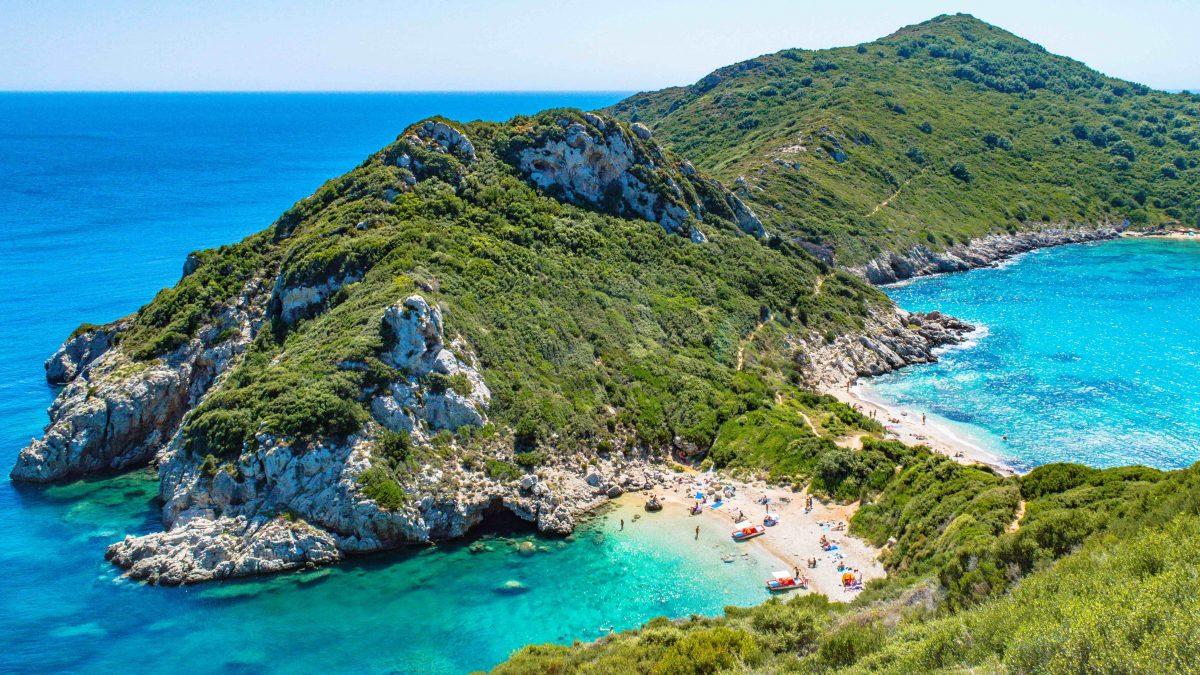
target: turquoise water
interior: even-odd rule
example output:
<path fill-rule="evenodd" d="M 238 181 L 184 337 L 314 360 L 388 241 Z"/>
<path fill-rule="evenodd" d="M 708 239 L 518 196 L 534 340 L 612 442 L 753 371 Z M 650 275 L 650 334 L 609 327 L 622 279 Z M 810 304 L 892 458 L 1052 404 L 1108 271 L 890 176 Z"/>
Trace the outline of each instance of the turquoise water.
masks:
<path fill-rule="evenodd" d="M 1001 267 L 926 278 L 886 289 L 899 305 L 913 311 L 939 310 L 983 326 L 985 332 L 968 347 L 946 351 L 938 364 L 910 368 L 870 381 L 870 392 L 886 401 L 931 412 L 949 421 L 1020 470 L 1055 461 L 1072 461 L 1102 467 L 1139 463 L 1160 468 L 1185 467 L 1200 459 L 1200 285 L 1200 241 L 1126 240 L 1054 248 L 1026 254 Z"/>
<path fill-rule="evenodd" d="M 179 672 L 252 671 L 454 672 L 489 667 L 526 642 L 597 638 L 601 627 L 627 628 L 659 615 L 716 614 L 727 604 L 750 604 L 762 600 L 760 564 L 696 565 L 693 546 L 717 557 L 724 532 L 676 541 L 671 526 L 654 531 L 628 517 L 624 533 L 609 518 L 595 521 L 572 543 L 537 539 L 547 550 L 525 558 L 498 540 L 490 553 L 473 554 L 459 545 L 359 559 L 328 570 L 185 589 L 156 589 L 122 581 L 102 558 L 105 546 L 125 535 L 160 529 L 154 480 L 140 473 L 48 488 L 0 484 L 0 672 Z M 390 141 L 409 123 L 437 112 L 456 119 L 501 119 L 554 106 L 603 107 L 623 97 L 616 93 L 362 95 L 0 94 L 0 349 L 0 460 L 5 477 L 20 447 L 41 430 L 54 392 L 43 381 L 42 362 L 80 321 L 102 322 L 125 315 L 177 280 L 187 251 L 234 241 L 266 226 L 287 207 Z M 504 590 L 505 581 L 520 581 L 526 590 Z"/>

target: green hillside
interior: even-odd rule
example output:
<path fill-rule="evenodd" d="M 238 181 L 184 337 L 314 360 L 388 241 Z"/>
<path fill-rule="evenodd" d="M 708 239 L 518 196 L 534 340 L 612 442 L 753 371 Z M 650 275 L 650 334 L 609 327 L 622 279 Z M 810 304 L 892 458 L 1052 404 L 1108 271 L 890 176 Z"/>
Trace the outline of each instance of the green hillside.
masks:
<path fill-rule="evenodd" d="M 826 246 L 845 264 L 859 264 L 883 250 L 899 251 L 919 243 L 937 249 L 991 232 L 1012 231 L 1039 223 L 1097 223 L 1129 221 L 1139 227 L 1178 221 L 1195 226 L 1200 218 L 1200 95 L 1166 93 L 1104 75 L 967 15 L 943 16 L 862 45 L 814 51 L 793 48 L 719 69 L 693 85 L 637 94 L 610 108 L 614 114 L 649 125 L 661 142 L 730 185 L 745 180 L 739 193 L 751 203 L 769 230 Z"/>

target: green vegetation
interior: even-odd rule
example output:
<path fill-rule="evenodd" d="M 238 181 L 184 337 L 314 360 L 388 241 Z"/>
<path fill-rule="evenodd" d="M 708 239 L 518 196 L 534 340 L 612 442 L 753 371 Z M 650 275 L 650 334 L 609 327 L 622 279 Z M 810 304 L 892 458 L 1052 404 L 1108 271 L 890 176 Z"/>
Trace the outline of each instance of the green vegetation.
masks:
<path fill-rule="evenodd" d="M 496 480 L 505 481 L 517 480 L 522 474 L 520 469 L 512 464 L 498 459 L 490 458 L 485 461 L 485 473 L 491 478 Z"/>
<path fill-rule="evenodd" d="M 714 466 L 737 473 L 743 471 L 764 472 L 772 482 L 790 482 L 798 487 L 809 485 L 814 493 L 845 501 L 859 499 L 882 489 L 898 467 L 913 451 L 903 444 L 864 437 L 861 451 L 838 447 L 833 438 L 852 432 L 865 433 L 883 431 L 880 426 L 832 397 L 802 392 L 794 392 L 779 403 L 751 411 L 730 420 L 720 428 L 708 456 Z"/>
<path fill-rule="evenodd" d="M 661 142 L 729 184 L 742 175 L 750 185 L 741 191 L 771 231 L 802 238 L 834 250 L 842 264 L 858 264 L 882 252 L 922 244 L 938 249 L 992 232 L 1013 231 L 1039 222 L 1118 223 L 1128 218 L 1137 227 L 1177 221 L 1200 225 L 1200 95 L 1166 93 L 1104 75 L 967 15 L 941 16 L 864 45 L 815 51 L 788 49 L 722 68 L 691 85 L 638 94 L 610 108 L 614 114 L 649 125 Z"/>
<path fill-rule="evenodd" d="M 362 488 L 363 494 L 376 501 L 381 508 L 388 510 L 397 510 L 403 507 L 408 501 L 408 497 L 396 480 L 388 470 L 379 466 L 372 466 L 361 473 L 357 479 Z"/>

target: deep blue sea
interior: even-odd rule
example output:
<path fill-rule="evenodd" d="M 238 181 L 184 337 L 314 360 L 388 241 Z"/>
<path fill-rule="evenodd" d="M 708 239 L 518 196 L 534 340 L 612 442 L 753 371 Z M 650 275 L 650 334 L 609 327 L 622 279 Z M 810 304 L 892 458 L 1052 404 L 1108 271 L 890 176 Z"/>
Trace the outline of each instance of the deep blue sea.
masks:
<path fill-rule="evenodd" d="M 1020 471 L 1048 462 L 1071 461 L 1099 467 L 1140 464 L 1166 469 L 1188 466 L 1200 459 L 1200 241 L 1126 239 L 1048 249 L 1021 256 L 1000 267 L 926 278 L 885 289 L 901 307 L 916 311 L 939 310 L 982 326 L 981 334 L 966 347 L 947 350 L 937 364 L 913 367 L 869 381 L 867 394 L 901 406 L 931 412 Z"/>
<path fill-rule="evenodd" d="M 612 515 L 589 522 L 572 542 L 533 538 L 544 550 L 525 557 L 503 538 L 488 538 L 493 551 L 473 555 L 461 544 L 362 558 L 327 570 L 179 589 L 152 588 L 124 581 L 103 558 L 104 547 L 121 537 L 160 529 L 156 482 L 146 472 L 50 487 L 14 486 L 6 477 L 19 449 L 42 430 L 53 392 L 43 381 L 42 362 L 80 321 L 103 322 L 128 314 L 178 279 L 186 252 L 232 242 L 267 226 L 287 207 L 395 138 L 410 123 L 434 113 L 461 120 L 499 119 L 552 107 L 599 108 L 623 98 L 619 93 L 480 94 L 0 94 L 0 468 L 0 672 L 458 672 L 489 667 L 526 642 L 597 639 L 605 628 L 626 629 L 659 615 L 718 614 L 726 604 L 752 604 L 763 600 L 761 561 L 699 565 L 697 559 L 718 560 L 728 538 L 717 532 L 677 540 L 665 520 L 655 529 L 623 512 L 630 526 L 617 533 Z"/>

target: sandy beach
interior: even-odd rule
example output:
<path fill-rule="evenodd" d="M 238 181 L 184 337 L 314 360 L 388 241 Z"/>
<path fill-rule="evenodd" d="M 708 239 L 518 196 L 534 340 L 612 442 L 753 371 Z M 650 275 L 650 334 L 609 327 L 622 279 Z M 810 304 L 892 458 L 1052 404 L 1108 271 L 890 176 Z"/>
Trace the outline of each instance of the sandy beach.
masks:
<path fill-rule="evenodd" d="M 1122 237 L 1133 238 L 1168 239 L 1200 241 L 1200 231 L 1189 229 L 1180 229 L 1157 232 L 1129 232 L 1123 233 Z"/>
<path fill-rule="evenodd" d="M 863 582 L 885 576 L 885 571 L 878 561 L 880 550 L 847 534 L 848 520 L 857 509 L 857 504 L 846 505 L 828 504 L 814 498 L 813 509 L 805 513 L 805 493 L 793 493 L 789 489 L 770 487 L 761 482 L 745 483 L 713 475 L 690 473 L 679 474 L 677 481 L 657 491 L 653 490 L 623 498 L 636 500 L 640 506 L 652 494 L 657 494 L 665 506 L 661 513 L 645 513 L 642 522 L 652 524 L 657 516 L 674 527 L 685 526 L 684 536 L 692 536 L 694 525 L 710 532 L 715 529 L 724 537 L 729 537 L 734 530 L 754 524 L 762 524 L 767 510 L 779 516 L 779 523 L 767 528 L 766 534 L 736 545 L 733 550 L 744 548 L 771 556 L 773 570 L 793 570 L 798 567 L 809 580 L 808 590 L 792 591 L 788 593 L 820 592 L 836 601 L 851 601 L 857 593 L 842 587 L 841 577 L 846 571 L 860 576 Z M 695 516 L 686 515 L 695 503 L 695 494 L 699 491 L 707 492 L 716 486 L 734 485 L 735 496 L 725 499 L 719 509 L 712 508 L 713 498 L 709 497 L 702 513 Z M 826 551 L 819 544 L 823 535 L 837 548 Z M 807 566 L 809 558 L 818 561 L 815 569 Z M 757 502 L 764 496 L 770 499 L 769 506 Z M 715 556 L 711 564 L 726 564 Z M 685 514 L 681 524 L 678 514 Z"/>
<path fill-rule="evenodd" d="M 923 418 L 920 410 L 888 405 L 866 396 L 863 385 L 856 384 L 847 389 L 829 389 L 823 392 L 834 396 L 843 402 L 856 407 L 866 415 L 874 411 L 876 419 L 884 425 L 889 435 L 911 445 L 923 445 L 965 464 L 985 464 L 1002 475 L 1012 475 L 1016 473 L 999 456 L 967 438 L 940 420 L 927 416 Z"/>

